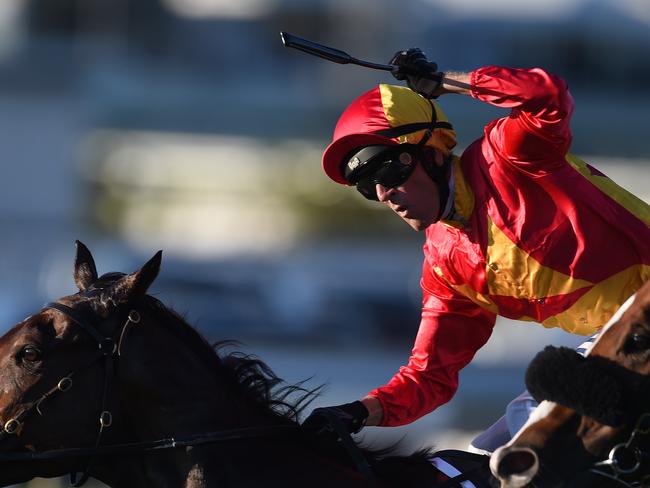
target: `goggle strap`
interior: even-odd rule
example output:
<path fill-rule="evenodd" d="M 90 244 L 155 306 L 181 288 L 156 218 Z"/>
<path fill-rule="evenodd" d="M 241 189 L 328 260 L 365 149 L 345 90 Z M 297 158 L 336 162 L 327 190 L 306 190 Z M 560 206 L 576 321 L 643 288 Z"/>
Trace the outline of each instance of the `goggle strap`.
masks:
<path fill-rule="evenodd" d="M 413 123 L 381 130 L 374 132 L 376 134 L 391 138 L 394 138 L 424 129 L 428 129 L 432 132 L 437 128 L 441 128 L 451 130 L 453 130 L 453 126 L 448 122 L 437 120 L 437 112 L 433 101 L 429 100 L 431 107 L 431 118 L 430 122 L 423 122 Z"/>
<path fill-rule="evenodd" d="M 432 134 L 431 130 L 427 130 L 420 141 L 418 142 L 417 147 L 419 148 L 423 147 L 426 143 L 431 138 Z"/>
<path fill-rule="evenodd" d="M 432 123 L 426 122 L 413 123 L 381 130 L 374 132 L 375 134 L 390 138 L 394 138 L 414 132 L 425 129 L 433 130 L 437 128 L 442 128 L 452 130 L 453 128 L 450 123 L 441 121 Z"/>

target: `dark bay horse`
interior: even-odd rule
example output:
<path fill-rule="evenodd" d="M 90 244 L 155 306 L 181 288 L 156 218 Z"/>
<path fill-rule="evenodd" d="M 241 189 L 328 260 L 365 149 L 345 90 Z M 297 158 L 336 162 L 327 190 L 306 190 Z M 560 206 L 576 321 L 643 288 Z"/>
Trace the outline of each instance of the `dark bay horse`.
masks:
<path fill-rule="evenodd" d="M 325 441 L 300 428 L 297 421 L 301 409 L 314 397 L 299 386 L 284 386 L 264 363 L 247 355 L 219 353 L 179 316 L 146 293 L 160 270 L 161 252 L 133 274 L 109 273 L 99 277 L 91 254 L 83 244 L 78 243 L 73 276 L 79 292 L 49 304 L 14 327 L 0 339 L 0 453 L 0 487 L 21 482 L 37 477 L 54 477 L 72 473 L 81 473 L 75 484 L 80 485 L 91 475 L 112 487 L 177 488 L 288 486 L 332 487 L 385 486 L 413 487 L 460 486 L 442 481 L 448 479 L 429 462 L 429 450 L 401 457 L 362 450 L 360 463 L 341 442 Z M 365 463 L 372 468 L 370 476 L 358 468 Z"/>
<path fill-rule="evenodd" d="M 544 400 L 528 422 L 510 443 L 494 452 L 491 459 L 492 472 L 500 479 L 502 488 L 535 487 L 650 487 L 650 282 L 647 282 L 602 331 L 586 358 L 566 348 L 547 348 L 534 359 L 527 372 L 526 381 L 530 391 L 537 399 Z"/>

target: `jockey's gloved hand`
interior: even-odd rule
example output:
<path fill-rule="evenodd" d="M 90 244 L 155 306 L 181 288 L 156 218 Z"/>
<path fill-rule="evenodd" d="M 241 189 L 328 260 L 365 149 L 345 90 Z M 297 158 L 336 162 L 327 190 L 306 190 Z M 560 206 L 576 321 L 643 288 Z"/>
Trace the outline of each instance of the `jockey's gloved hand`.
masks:
<path fill-rule="evenodd" d="M 428 61 L 426 55 L 418 48 L 411 48 L 407 50 L 398 51 L 388 63 L 394 66 L 392 73 L 397 80 L 407 80 L 407 84 L 410 89 L 426 98 L 437 98 L 435 94 L 441 83 L 443 73 L 438 71 L 437 63 Z"/>
<path fill-rule="evenodd" d="M 318 408 L 314 409 L 310 415 L 303 422 L 302 427 L 313 431 L 318 435 L 334 439 L 338 438 L 337 429 L 343 428 L 350 433 L 357 433 L 362 429 L 369 415 L 369 411 L 360 400 L 355 402 L 334 406 Z"/>

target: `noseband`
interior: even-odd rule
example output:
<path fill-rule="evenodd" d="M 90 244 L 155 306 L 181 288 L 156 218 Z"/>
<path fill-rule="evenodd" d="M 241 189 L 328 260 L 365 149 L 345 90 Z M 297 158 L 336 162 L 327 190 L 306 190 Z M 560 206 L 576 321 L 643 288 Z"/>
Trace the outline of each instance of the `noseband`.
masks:
<path fill-rule="evenodd" d="M 600 423 L 614 427 L 633 426 L 644 413 L 650 411 L 650 378 L 627 368 L 603 356 L 591 355 L 583 357 L 570 348 L 547 346 L 544 350 L 537 354 L 528 367 L 525 380 L 528 390 L 537 401 L 549 400 L 572 409 L 596 420 Z"/>
<path fill-rule="evenodd" d="M 630 370 L 604 357 L 596 356 L 583 357 L 571 349 L 548 346 L 533 359 L 526 373 L 526 384 L 532 395 L 539 401 L 548 400 L 570 408 L 580 414 L 593 418 L 603 424 L 620 428 L 631 425 L 635 426 L 626 442 L 617 444 L 610 450 L 607 459 L 596 463 L 578 476 L 589 474 L 608 479 L 625 488 L 640 487 L 650 487 L 650 474 L 639 481 L 626 481 L 631 478 L 640 476 L 642 468 L 650 463 L 650 453 L 642 446 L 650 440 L 650 418 L 648 396 L 650 381 L 645 376 Z"/>

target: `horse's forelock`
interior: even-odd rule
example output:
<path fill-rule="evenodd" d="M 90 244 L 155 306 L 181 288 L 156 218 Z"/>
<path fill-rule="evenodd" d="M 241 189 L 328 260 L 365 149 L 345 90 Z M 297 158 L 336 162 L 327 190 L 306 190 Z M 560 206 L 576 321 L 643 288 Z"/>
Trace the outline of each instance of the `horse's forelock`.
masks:
<path fill-rule="evenodd" d="M 95 281 L 90 286 L 86 291 L 89 292 L 106 289 L 112 285 L 127 274 L 119 272 L 110 272 L 102 275 Z"/>

